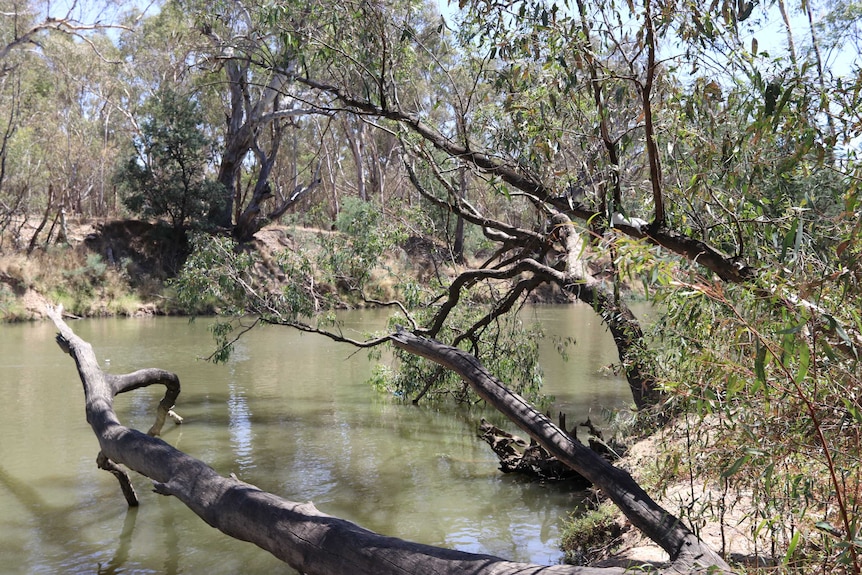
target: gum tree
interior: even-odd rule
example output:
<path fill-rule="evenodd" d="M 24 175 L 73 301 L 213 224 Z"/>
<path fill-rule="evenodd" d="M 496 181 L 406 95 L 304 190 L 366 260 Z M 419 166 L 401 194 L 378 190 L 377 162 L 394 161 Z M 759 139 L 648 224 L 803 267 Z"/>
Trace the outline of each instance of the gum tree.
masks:
<path fill-rule="evenodd" d="M 666 548 L 678 569 L 727 569 L 726 563 L 620 470 L 594 461 L 576 441 L 506 389 L 488 367 L 498 338 L 486 338 L 530 293 L 547 284 L 592 306 L 613 334 L 636 404 L 645 411 L 661 403 L 723 421 L 723 431 L 700 451 L 714 466 L 700 468 L 692 446 L 684 463 L 692 474 L 766 494 L 757 512 L 787 564 L 814 554 L 817 562 L 858 572 L 857 542 L 859 401 L 857 396 L 859 340 L 859 164 L 831 159 L 830 133 L 847 134 L 857 119 L 858 77 L 824 90 L 824 79 L 742 40 L 752 24 L 753 3 L 663 4 L 648 0 L 642 3 L 467 2 L 456 35 L 419 17 L 420 6 L 406 2 L 344 2 L 306 7 L 288 2 L 231 5 L 251 28 L 229 37 L 205 28 L 229 66 L 254 66 L 258 99 L 242 91 L 250 76 L 238 75 L 231 82 L 231 109 L 242 109 L 234 134 L 240 134 L 258 103 L 284 99 L 355 120 L 399 138 L 414 194 L 481 231 L 492 249 L 467 269 L 459 268 L 428 292 L 411 285 L 395 303 L 403 327 L 369 342 L 348 341 L 324 318 L 307 321 L 325 299 L 305 254 L 283 253 L 275 264 L 290 281 L 278 286 L 256 280 L 253 258 L 222 238 L 201 242 L 179 282 L 181 292 L 218 299 L 225 310 L 367 347 L 390 343 L 408 357 L 432 360 L 423 373 L 451 371 L 553 453 L 596 483 L 642 531 Z M 662 298 L 661 349 L 649 348 L 641 326 L 620 296 L 623 281 L 641 280 Z M 162 490 L 199 505 L 182 480 L 164 476 L 148 468 Z M 246 521 L 231 509 L 201 514 L 235 536 L 250 537 L 231 528 Z M 218 493 L 268 497 L 207 473 Z M 351 554 L 381 543 L 347 526 Z M 458 43 L 458 56 L 443 60 L 434 51 L 434 36 Z M 132 451 L 113 446 L 108 457 L 144 470 Z M 243 143 L 227 172 L 236 197 L 238 167 L 249 148 Z M 447 88 L 448 108 L 426 92 L 430 78 Z M 794 518 L 787 530 L 775 525 L 785 512 Z M 284 552 L 306 570 L 305 553 Z M 465 321 L 456 321 L 464 307 L 477 311 Z M 314 548 L 315 557 L 331 557 L 331 549 Z M 165 449 L 167 461 L 187 461 Z M 468 194 L 460 180 L 470 170 Z M 226 346 L 233 336 L 221 330 Z"/>
<path fill-rule="evenodd" d="M 707 406 L 700 415 L 720 413 L 731 419 L 746 411 L 755 419 L 731 432 L 756 443 L 750 434 L 771 419 L 770 382 L 781 381 L 782 397 L 791 397 L 813 431 L 817 447 L 803 463 L 781 464 L 782 480 L 791 486 L 797 465 L 816 467 L 817 493 L 827 502 L 822 526 L 804 505 L 791 507 L 801 523 L 772 536 L 792 556 L 803 536 L 858 572 L 855 539 L 856 482 L 842 482 L 853 469 L 852 458 L 837 457 L 859 423 L 852 405 L 830 412 L 836 398 L 853 389 L 861 340 L 859 315 L 846 305 L 857 293 L 855 274 L 844 264 L 858 242 L 858 164 L 834 159 L 831 146 L 836 135 L 852 133 L 857 107 L 847 104 L 848 86 L 858 87 L 858 75 L 828 86 L 814 46 L 809 55 L 768 53 L 749 37 L 768 14 L 755 13 L 752 3 L 716 3 L 710 6 L 576 2 L 574 6 L 529 1 L 505 3 L 470 2 L 459 23 L 461 56 L 454 65 L 433 57 L 428 67 L 470 105 L 453 114 L 440 113 L 436 103 L 404 98 L 411 73 L 403 54 L 427 51 L 423 33 L 404 6 L 348 3 L 335 6 L 318 26 L 298 29 L 287 20 L 272 19 L 317 67 L 304 69 L 292 85 L 305 85 L 336 110 L 371 120 L 402 138 L 412 184 L 425 200 L 477 226 L 498 248 L 491 256 L 443 286 L 433 314 L 411 324 L 414 334 L 439 337 L 457 309 L 487 282 L 505 280 L 510 287 L 497 294 L 487 312 L 446 341 L 480 353 L 477 335 L 542 284 L 551 284 L 593 306 L 614 335 L 635 400 L 642 409 L 664 399 L 674 405 Z M 659 355 L 647 347 L 640 327 L 619 296 L 621 281 L 641 280 L 671 306 L 658 323 L 671 344 Z M 497 193 L 496 203 L 477 206 L 464 199 L 450 173 L 464 166 L 472 171 L 474 185 Z M 778 461 L 736 454 L 715 463 L 726 482 L 752 460 L 774 470 Z M 837 386 L 826 392 L 827 371 L 811 371 L 816 349 L 829 349 L 822 361 L 841 364 Z M 247 304 L 267 321 L 299 326 L 272 301 Z M 470 100 L 471 89 L 451 81 L 456 67 L 484 89 L 482 101 Z M 531 212 L 517 224 L 499 216 L 512 202 L 522 202 Z M 358 57 L 349 48 L 354 45 L 373 46 Z M 373 11 L 387 14 L 385 27 L 368 25 L 382 20 Z M 784 435 L 792 452 L 795 435 Z"/>

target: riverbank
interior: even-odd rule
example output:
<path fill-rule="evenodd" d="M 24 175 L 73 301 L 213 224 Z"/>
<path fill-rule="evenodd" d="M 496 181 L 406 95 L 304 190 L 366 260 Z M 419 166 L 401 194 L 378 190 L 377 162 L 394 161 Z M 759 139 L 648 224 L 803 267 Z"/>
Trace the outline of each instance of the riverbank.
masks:
<path fill-rule="evenodd" d="M 4 238 L 4 248 L 0 254 L 0 321 L 11 322 L 43 319 L 46 303 L 61 303 L 70 316 L 89 317 L 213 314 L 218 310 L 192 310 L 181 307 L 169 283 L 179 272 L 189 252 L 187 235 L 160 224 L 133 220 L 83 221 L 69 220 L 63 241 L 36 245 L 32 252 L 27 249 L 36 226 L 21 225 L 16 238 Z M 287 249 L 312 253 L 318 249 L 318 235 L 334 232 L 273 225 L 260 231 L 247 248 L 256 251 L 264 265 L 259 268 L 262 275 L 269 272 L 266 265 L 277 251 Z M 382 262 L 385 266 L 408 260 L 404 257 L 395 257 L 395 262 Z"/>
<path fill-rule="evenodd" d="M 210 314 L 218 311 L 209 309 L 193 310 L 183 308 L 174 296 L 170 281 L 179 272 L 189 252 L 187 235 L 163 225 L 134 220 L 78 221 L 70 219 L 63 241 L 37 245 L 28 253 L 27 247 L 36 228 L 28 223 L 20 226 L 16 238 L 4 238 L 0 252 L 0 321 L 11 322 L 43 319 L 46 303 L 61 303 L 72 317 L 90 317 Z M 446 248 L 425 238 L 411 237 L 385 253 L 371 275 L 371 291 L 381 299 L 393 299 L 399 296 L 394 277 L 408 277 L 420 282 L 443 276 L 453 277 L 466 266 L 458 266 L 448 258 Z M 269 280 L 280 281 L 278 270 L 269 263 L 277 252 L 285 249 L 312 255 L 320 252 L 322 242 L 339 232 L 272 224 L 258 232 L 247 248 L 256 251 L 262 264 L 259 269 Z M 532 296 L 535 303 L 564 303 L 569 300 L 557 290 L 540 287 Z M 342 286 L 332 285 L 327 289 L 338 296 L 342 308 L 362 307 L 363 303 Z"/>
<path fill-rule="evenodd" d="M 63 240 L 36 244 L 29 250 L 30 240 L 37 229 L 25 223 L 19 226 L 15 237 L 3 238 L 3 249 L 0 256 L 0 320 L 8 322 L 44 319 L 44 305 L 61 303 L 71 316 L 86 317 L 169 315 L 181 312 L 171 298 L 167 282 L 179 269 L 186 256 L 187 246 L 184 236 L 162 226 L 133 220 L 103 221 L 81 221 L 69 220 Z"/>
<path fill-rule="evenodd" d="M 632 442 L 616 465 L 627 470 L 635 479 L 663 508 L 683 521 L 707 544 L 740 572 L 751 572 L 763 567 L 774 568 L 776 561 L 766 528 L 764 530 L 756 501 L 740 484 L 708 472 L 696 473 L 685 461 L 698 461 L 694 453 L 707 451 L 711 448 L 710 441 L 718 441 L 721 422 L 712 416 L 704 419 L 683 416 L 648 435 Z M 612 503 L 603 500 L 593 512 L 573 520 L 564 528 L 563 547 L 570 561 L 594 567 L 620 567 L 639 572 L 644 569 L 667 567 L 670 556 L 654 542 L 648 539 L 627 520 Z M 710 440 L 692 442 L 692 429 L 695 425 L 702 437 L 709 436 Z"/>

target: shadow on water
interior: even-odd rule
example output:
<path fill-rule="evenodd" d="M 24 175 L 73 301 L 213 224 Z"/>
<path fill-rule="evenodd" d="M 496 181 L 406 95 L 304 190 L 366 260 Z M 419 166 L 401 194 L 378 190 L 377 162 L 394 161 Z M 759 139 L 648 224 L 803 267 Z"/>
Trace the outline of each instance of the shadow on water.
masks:
<path fill-rule="evenodd" d="M 89 565 L 88 570 L 92 571 L 92 563 L 90 559 L 100 555 L 103 549 L 95 544 L 69 537 L 70 533 L 89 528 L 103 520 L 95 518 L 87 521 L 78 516 L 81 506 L 77 501 L 67 505 L 50 504 L 42 496 L 39 488 L 16 478 L 4 468 L 0 466 L 0 484 L 26 511 L 18 516 L 19 523 L 16 535 L 30 541 L 34 539 L 38 542 L 39 548 L 51 550 L 48 556 L 36 558 L 49 565 L 56 561 L 68 565 L 84 563 Z M 0 544 L 1 556 L 9 557 L 11 549 L 3 550 L 4 544 L 17 548 L 30 546 L 26 543 L 16 542 L 12 533 L 6 532 Z M 68 488 L 74 487 L 74 481 L 63 480 L 61 476 L 51 479 L 52 489 L 57 489 L 62 483 Z M 97 472 L 94 460 L 93 473 Z"/>

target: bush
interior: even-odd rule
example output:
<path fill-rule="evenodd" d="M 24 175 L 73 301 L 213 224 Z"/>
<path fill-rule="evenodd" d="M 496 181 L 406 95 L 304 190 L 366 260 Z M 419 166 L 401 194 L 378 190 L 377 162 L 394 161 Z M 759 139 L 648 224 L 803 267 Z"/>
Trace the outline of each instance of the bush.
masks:
<path fill-rule="evenodd" d="M 617 519 L 619 512 L 611 502 L 604 502 L 595 509 L 582 514 L 574 515 L 564 524 L 561 539 L 561 546 L 566 556 L 566 563 L 577 565 L 586 565 L 596 560 L 609 556 L 622 534 L 622 528 Z"/>
<path fill-rule="evenodd" d="M 136 153 L 123 165 L 115 176 L 115 180 L 125 193 L 124 204 L 132 211 L 146 217 L 159 217 L 167 215 L 176 229 L 189 222 L 198 227 L 207 225 L 208 215 L 217 212 L 225 199 L 225 192 L 220 183 L 206 179 L 206 170 L 210 157 L 211 143 L 203 131 L 204 117 L 197 102 L 164 88 L 148 101 L 149 118 L 143 122 L 140 139 L 135 144 Z"/>

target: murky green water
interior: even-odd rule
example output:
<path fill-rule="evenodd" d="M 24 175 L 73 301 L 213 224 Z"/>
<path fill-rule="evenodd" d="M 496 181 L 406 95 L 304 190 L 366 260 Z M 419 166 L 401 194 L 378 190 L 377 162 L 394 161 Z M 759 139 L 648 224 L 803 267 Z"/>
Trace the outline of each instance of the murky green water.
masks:
<path fill-rule="evenodd" d="M 120 373 L 143 367 L 159 367 L 179 373 L 183 388 L 176 410 L 187 419 L 183 426 L 168 425 L 163 439 L 226 474 L 235 473 L 242 479 L 290 500 L 313 501 L 318 508 L 381 533 L 430 544 L 547 564 L 559 561 L 558 528 L 568 511 L 578 507 L 580 496 L 562 486 L 531 483 L 499 473 L 491 450 L 476 438 L 475 427 L 482 410 L 413 407 L 372 391 L 364 382 L 372 367 L 365 354 L 321 338 L 270 326 L 246 335 L 228 366 L 214 366 L 198 359 L 213 349 L 206 321 L 189 322 L 179 318 L 80 320 L 70 325 L 93 345 L 106 370 Z M 290 573 L 294 572 L 252 544 L 235 541 L 211 528 L 174 499 L 155 495 L 145 477 L 133 476 L 142 506 L 129 512 L 113 477 L 94 466 L 99 445 L 84 419 L 83 394 L 72 360 L 55 346 L 53 324 L 0 325 L 0 573 L 192 573 Z M 594 421 L 603 408 L 621 408 L 631 401 L 625 382 L 601 369 L 616 359 L 611 339 L 590 309 L 582 306 L 540 307 L 526 313 L 542 320 L 548 333 L 577 339 L 566 364 L 555 354 L 550 340 L 543 354 L 547 391 L 558 399 L 553 409 L 570 412 L 570 422 L 592 411 Z M 152 389 L 117 397 L 116 408 L 124 424 L 147 430 L 161 390 Z M 385 324 L 384 312 L 352 312 L 344 316 L 348 330 L 367 331 Z"/>

